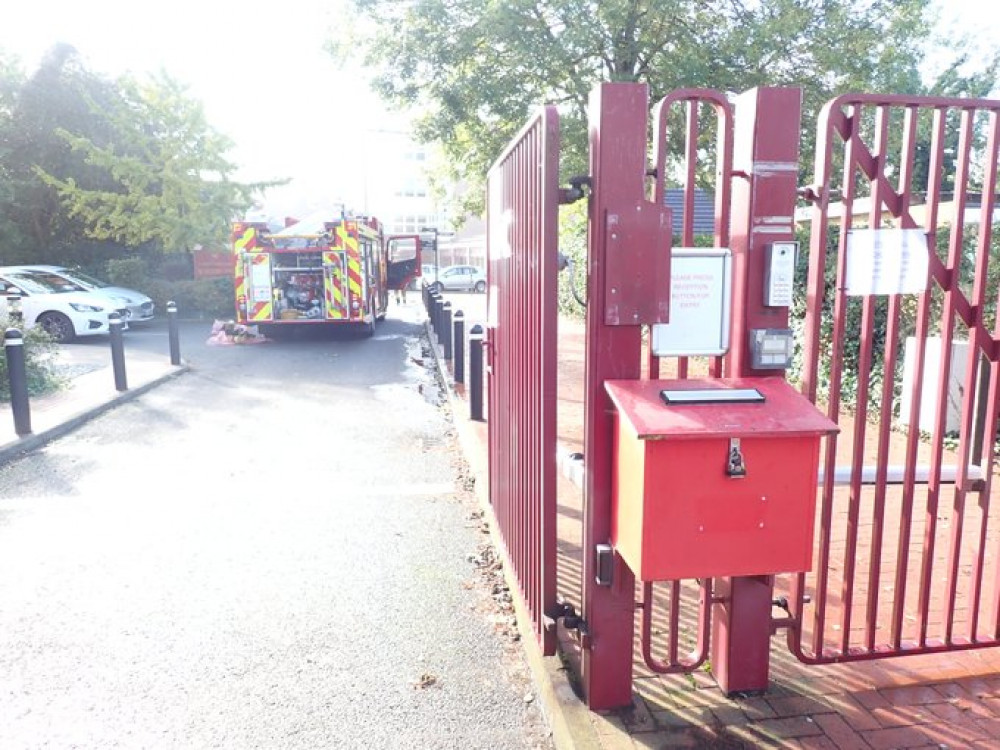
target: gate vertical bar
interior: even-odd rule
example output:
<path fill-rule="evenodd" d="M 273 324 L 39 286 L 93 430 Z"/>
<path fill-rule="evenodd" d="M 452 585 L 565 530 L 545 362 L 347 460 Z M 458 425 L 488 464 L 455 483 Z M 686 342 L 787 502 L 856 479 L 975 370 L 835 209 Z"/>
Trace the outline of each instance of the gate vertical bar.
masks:
<path fill-rule="evenodd" d="M 978 447 L 994 444 L 1000 400 L 1000 343 L 995 254 L 996 187 L 1000 152 L 1000 100 L 853 94 L 835 98 L 824 107 L 818 130 L 815 186 L 804 351 L 804 391 L 852 430 L 850 440 L 828 439 L 823 447 L 819 537 L 812 576 L 798 575 L 791 587 L 789 645 L 798 660 L 811 664 L 867 660 L 997 646 L 1000 578 L 993 485 L 995 462 L 978 455 Z M 927 285 L 848 290 L 847 255 L 880 259 L 884 251 L 847 241 L 877 231 L 888 237 L 903 230 L 926 239 Z M 805 617 L 805 593 L 810 594 L 812 615 Z M 950 443 L 952 429 L 958 433 L 957 445 Z M 869 369 L 880 358 L 880 372 Z M 864 419 L 878 412 L 879 421 Z"/>
<path fill-rule="evenodd" d="M 506 562 L 518 582 L 520 599 L 528 613 L 543 656 L 555 653 L 554 613 L 556 606 L 556 360 L 558 223 L 558 114 L 554 107 L 546 107 L 531 119 L 491 168 L 487 181 L 487 228 L 488 278 L 486 339 L 484 343 L 487 378 L 489 439 L 489 497 L 497 526 L 503 539 Z"/>
<path fill-rule="evenodd" d="M 788 308 L 764 306 L 765 246 L 772 242 L 794 240 L 793 220 L 797 194 L 801 99 L 800 89 L 757 88 L 738 96 L 735 107 L 734 169 L 744 177 L 733 184 L 732 234 L 733 266 L 733 313 L 731 347 L 727 359 L 727 373 L 732 377 L 783 375 L 781 370 L 755 370 L 751 367 L 750 338 L 752 329 L 788 327 Z M 717 589 L 717 602 L 713 606 L 711 663 L 714 675 L 724 693 L 765 691 L 768 681 L 773 575 L 721 579 Z"/>
<path fill-rule="evenodd" d="M 596 581 L 596 545 L 609 543 L 611 518 L 613 411 L 603 386 L 608 379 L 633 379 L 641 377 L 642 326 L 610 326 L 605 324 L 605 304 L 608 240 L 606 231 L 608 210 L 643 199 L 645 188 L 648 90 L 645 84 L 601 84 L 592 92 L 589 104 L 590 138 L 590 174 L 593 188 L 589 210 L 588 301 L 586 319 L 584 450 L 586 465 L 584 515 L 583 608 L 590 635 L 589 644 L 583 651 L 582 677 L 588 706 L 595 710 L 629 705 L 631 698 L 633 641 L 635 601 L 633 573 L 615 552 L 612 586 L 599 586 Z"/>

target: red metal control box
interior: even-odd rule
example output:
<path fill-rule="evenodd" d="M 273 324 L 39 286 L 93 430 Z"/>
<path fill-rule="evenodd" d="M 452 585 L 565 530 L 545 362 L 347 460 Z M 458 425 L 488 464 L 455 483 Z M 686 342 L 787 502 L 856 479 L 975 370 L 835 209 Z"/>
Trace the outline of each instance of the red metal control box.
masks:
<path fill-rule="evenodd" d="M 612 542 L 638 579 L 647 581 L 726 576 L 740 576 L 809 571 L 811 567 L 820 439 L 839 428 L 780 377 L 700 380 L 609 380 L 604 385 L 616 409 Z"/>

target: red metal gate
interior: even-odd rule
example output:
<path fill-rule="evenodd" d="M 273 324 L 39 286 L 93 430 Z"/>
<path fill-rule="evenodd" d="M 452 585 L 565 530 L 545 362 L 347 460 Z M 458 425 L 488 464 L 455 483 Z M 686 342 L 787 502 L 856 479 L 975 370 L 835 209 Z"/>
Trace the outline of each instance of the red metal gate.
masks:
<path fill-rule="evenodd" d="M 555 107 L 546 107 L 527 125 L 489 171 L 487 189 L 488 312 L 485 344 L 487 348 L 490 500 L 511 568 L 520 584 L 520 594 L 532 618 L 535 633 L 545 656 L 555 653 L 555 637 L 551 619 L 556 606 L 556 327 L 557 323 L 559 118 Z"/>
<path fill-rule="evenodd" d="M 993 470 L 1000 390 L 1000 327 L 998 323 L 1000 240 L 993 230 L 1000 123 L 999 101 L 849 94 L 832 101 L 823 110 L 817 137 L 816 186 L 807 191 L 812 200 L 802 389 L 842 427 L 841 434 L 827 439 L 821 459 L 822 475 L 814 571 L 791 581 L 789 646 L 802 661 L 818 663 L 991 646 L 1000 644 L 1000 510 L 993 500 Z M 908 267 L 888 267 L 918 263 L 922 254 L 929 261 L 922 289 L 907 288 Z"/>
<path fill-rule="evenodd" d="M 581 591 L 582 680 L 590 707 L 609 708 L 630 702 L 636 609 L 642 610 L 640 653 L 654 673 L 690 670 L 705 660 L 710 635 L 712 671 L 726 692 L 766 688 L 770 634 L 785 627 L 791 650 L 803 661 L 817 663 L 989 646 L 1000 644 L 1000 504 L 991 502 L 993 458 L 1000 404 L 1000 242 L 992 232 L 1000 143 L 1000 102 L 882 96 L 841 96 L 824 109 L 817 142 L 817 185 L 799 193 L 812 200 L 808 282 L 799 308 L 764 303 L 764 259 L 768 246 L 793 240 L 801 93 L 793 89 L 755 89 L 731 101 L 712 91 L 678 91 L 659 104 L 654 167 L 647 165 L 647 89 L 639 84 L 603 84 L 592 95 L 584 446 L 586 462 Z M 610 544 L 613 416 L 604 387 L 606 381 L 686 375 L 695 365 L 709 376 L 784 375 L 752 363 L 751 335 L 790 327 L 804 329 L 800 371 L 789 376 L 842 427 L 840 436 L 824 438 L 812 574 L 736 577 L 640 585 Z M 509 559 L 545 654 L 555 648 L 549 618 L 555 616 L 555 406 L 558 118 L 550 107 L 533 119 L 490 171 L 488 183 L 488 322 L 490 497 Z M 672 237 L 693 244 L 695 161 L 705 152 L 697 110 L 709 108 L 716 117 L 714 245 L 733 249 L 731 349 L 723 360 L 665 362 L 649 353 L 644 327 L 663 322 L 668 300 L 663 288 Z M 687 106 L 681 158 L 667 167 L 668 110 Z M 675 219 L 663 206 L 668 175 L 683 186 Z M 907 287 L 920 273 L 922 237 L 928 239 L 923 287 Z M 667 638 L 656 650 L 650 641 L 653 617 Z M 787 598 L 787 617 L 774 618 L 771 605 Z M 682 620 L 695 636 L 684 641 Z"/>
<path fill-rule="evenodd" d="M 661 102 L 657 114 L 655 168 L 646 165 L 646 90 L 635 84 L 605 84 L 592 95 L 590 223 L 584 454 L 586 461 L 582 597 L 588 637 L 583 644 L 583 682 L 590 708 L 609 708 L 630 703 L 635 609 L 642 609 L 641 655 L 649 669 L 659 673 L 689 671 L 706 660 L 710 635 L 712 669 L 726 690 L 759 689 L 761 676 L 766 684 L 772 576 L 673 581 L 657 587 L 641 581 L 639 603 L 633 573 L 613 549 L 613 576 L 598 583 L 600 563 L 597 551 L 608 544 L 611 524 L 613 418 L 604 389 L 605 381 L 697 374 L 703 377 L 736 376 L 782 374 L 776 370 L 751 372 L 750 330 L 787 327 L 787 308 L 764 308 L 762 258 L 765 243 L 792 240 L 798 150 L 799 92 L 785 89 L 757 89 L 739 96 L 734 110 L 724 93 L 700 90 L 676 91 Z M 643 326 L 666 321 L 636 316 L 631 326 L 607 319 L 607 304 L 623 287 L 608 280 L 624 266 L 653 275 L 656 248 L 667 236 L 689 247 L 693 244 L 695 188 L 705 180 L 705 167 L 714 168 L 715 205 L 711 233 L 716 248 L 732 247 L 733 258 L 731 342 L 727 356 L 697 363 L 682 357 L 675 362 L 652 356 L 644 343 Z M 652 193 L 652 205 L 663 206 L 667 186 L 680 184 L 680 206 L 666 226 L 644 222 L 645 236 L 630 243 L 645 256 L 628 257 L 614 240 L 642 197 Z M 687 108 L 671 133 L 670 109 L 681 105 Z M 650 637 L 655 628 L 666 635 L 655 650 Z M 715 135 L 715 149 L 706 148 L 704 134 Z M 666 160 L 670 149 L 678 158 Z M 715 157 L 705 165 L 705 153 Z M 682 645 L 691 651 L 681 657 Z M 684 629 L 696 636 L 685 639 Z"/>

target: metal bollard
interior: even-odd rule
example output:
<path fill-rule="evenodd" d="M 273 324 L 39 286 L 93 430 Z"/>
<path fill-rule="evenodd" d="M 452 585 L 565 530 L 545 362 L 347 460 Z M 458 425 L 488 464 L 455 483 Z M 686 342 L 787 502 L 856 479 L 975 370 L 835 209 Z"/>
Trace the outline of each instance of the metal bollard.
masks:
<path fill-rule="evenodd" d="M 176 303 L 172 301 L 167 301 L 168 330 L 170 359 L 170 363 L 175 366 L 181 364 L 179 340 L 179 334 Z"/>
<path fill-rule="evenodd" d="M 4 341 L 4 346 L 8 375 L 15 432 L 19 436 L 31 434 L 30 404 L 27 383 L 26 362 L 23 341 L 23 335 L 19 329 L 12 327 L 5 330 Z"/>
<path fill-rule="evenodd" d="M 123 322 L 117 313 L 110 313 L 109 318 L 110 340 L 115 386 L 118 391 L 127 391 L 127 380 L 125 366 L 123 332 Z"/>
<path fill-rule="evenodd" d="M 462 310 L 459 310 L 454 313 L 453 322 L 453 332 L 452 336 L 453 344 L 453 375 L 455 383 L 464 383 L 465 344 L 464 333 L 464 314 Z"/>
<path fill-rule="evenodd" d="M 443 299 L 439 292 L 434 292 L 432 295 L 432 308 L 431 317 L 432 327 L 437 338 L 439 341 L 441 336 L 440 332 L 441 318 L 441 309 L 443 305 Z"/>
<path fill-rule="evenodd" d="M 481 324 L 476 324 L 470 329 L 469 343 L 470 347 L 469 358 L 469 389 L 470 419 L 477 421 L 483 421 L 483 338 L 484 332 Z"/>
<path fill-rule="evenodd" d="M 19 293 L 14 292 L 7 295 L 8 309 L 8 319 L 11 326 L 19 328 L 23 325 L 22 298 Z"/>
<path fill-rule="evenodd" d="M 441 332 L 440 337 L 442 341 L 444 360 L 448 361 L 452 359 L 453 346 L 452 335 L 452 305 L 450 301 L 446 301 L 442 306 L 441 315 Z"/>
<path fill-rule="evenodd" d="M 433 312 L 433 308 L 435 292 L 430 286 L 425 286 L 426 298 L 426 306 L 429 318 Z"/>

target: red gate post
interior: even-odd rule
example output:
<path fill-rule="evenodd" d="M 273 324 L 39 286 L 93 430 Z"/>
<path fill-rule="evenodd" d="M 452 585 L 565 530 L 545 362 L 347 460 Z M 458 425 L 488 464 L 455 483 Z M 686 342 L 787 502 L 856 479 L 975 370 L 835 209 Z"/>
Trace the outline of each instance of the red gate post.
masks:
<path fill-rule="evenodd" d="M 608 545 L 611 533 L 613 444 L 613 409 L 604 388 L 606 379 L 639 379 L 641 372 L 641 325 L 606 325 L 605 313 L 608 266 L 608 213 L 645 198 L 648 90 L 645 84 L 608 83 L 597 86 L 590 97 L 590 174 L 592 181 L 589 218 L 589 276 L 586 324 L 584 456 L 586 463 L 584 518 L 583 589 L 582 607 L 590 638 L 583 650 L 582 675 L 587 704 L 593 710 L 621 707 L 631 703 L 633 641 L 635 605 L 634 574 L 615 552 L 611 586 L 597 585 L 596 545 Z"/>
<path fill-rule="evenodd" d="M 766 307 L 764 301 L 766 246 L 774 242 L 794 241 L 794 211 L 796 207 L 801 109 L 801 90 L 786 88 L 756 88 L 742 94 L 735 101 L 734 171 L 737 176 L 732 189 L 731 238 L 733 262 L 731 347 L 725 362 L 728 377 L 783 376 L 783 370 L 752 369 L 751 363 L 750 331 L 761 329 L 784 329 L 788 327 L 788 307 Z M 713 605 L 711 662 L 714 678 L 726 694 L 764 691 L 768 684 L 773 575 L 720 579 L 716 588 L 717 601 Z"/>

